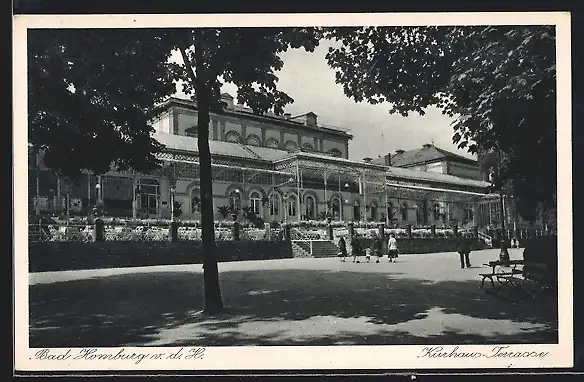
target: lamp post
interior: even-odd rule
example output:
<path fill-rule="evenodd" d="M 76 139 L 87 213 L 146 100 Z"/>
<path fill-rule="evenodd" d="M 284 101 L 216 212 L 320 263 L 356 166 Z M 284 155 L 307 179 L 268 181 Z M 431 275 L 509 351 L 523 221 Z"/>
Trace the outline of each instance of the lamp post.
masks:
<path fill-rule="evenodd" d="M 101 198 L 101 187 L 100 183 L 97 183 L 95 187 L 96 189 L 96 212 L 97 218 L 100 214 Z"/>
<path fill-rule="evenodd" d="M 66 185 L 65 188 L 66 209 L 67 224 L 69 223 L 70 215 L 70 199 L 71 189 L 69 185 Z"/>
<path fill-rule="evenodd" d="M 345 198 L 344 203 L 341 207 L 341 220 L 344 220 L 344 205 L 348 204 L 350 200 L 346 199 Z M 350 185 L 346 182 L 344 185 L 345 192 L 348 192 L 349 186 Z"/>
<path fill-rule="evenodd" d="M 505 228 L 504 203 L 503 192 L 503 188 L 501 185 L 501 189 L 499 191 L 499 201 L 498 199 L 499 204 L 501 220 L 501 232 L 504 237 L 505 232 Z M 490 187 L 492 191 L 493 190 L 495 189 L 495 175 L 493 171 L 489 174 L 489 178 L 491 185 Z"/>

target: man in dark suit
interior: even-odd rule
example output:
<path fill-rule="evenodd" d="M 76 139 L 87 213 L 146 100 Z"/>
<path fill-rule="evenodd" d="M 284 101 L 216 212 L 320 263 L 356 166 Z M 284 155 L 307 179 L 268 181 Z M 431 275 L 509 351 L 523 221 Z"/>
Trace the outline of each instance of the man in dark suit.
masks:
<path fill-rule="evenodd" d="M 469 258 L 470 250 L 470 244 L 468 239 L 463 234 L 459 233 L 458 234 L 458 239 L 457 252 L 459 253 L 460 259 L 461 269 L 464 269 L 466 264 L 467 269 L 471 266 Z"/>

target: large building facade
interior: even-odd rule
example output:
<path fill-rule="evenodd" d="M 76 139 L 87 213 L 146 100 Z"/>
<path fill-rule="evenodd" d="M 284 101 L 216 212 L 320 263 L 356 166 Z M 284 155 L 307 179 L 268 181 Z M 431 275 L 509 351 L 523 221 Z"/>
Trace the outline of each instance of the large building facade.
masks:
<path fill-rule="evenodd" d="M 279 222 L 324 219 L 385 222 L 392 226 L 450 226 L 454 224 L 465 226 L 496 227 L 501 213 L 496 196 L 485 195 L 489 183 L 481 179 L 477 162 L 429 145 L 409 152 L 403 151 L 375 159 L 349 160 L 349 142 L 352 138 L 349 130 L 321 125 L 313 112 L 297 116 L 254 115 L 250 110 L 234 104 L 231 96 L 224 94 L 222 98 L 225 107 L 223 112 L 211 114 L 209 147 L 212 155 L 213 183 L 213 201 L 216 220 L 231 218 L 225 211 L 235 211 L 238 219 L 243 219 L 243 210 L 250 210 L 265 221 Z M 120 217 L 169 218 L 174 204 L 179 203 L 182 213 L 180 219 L 200 220 L 200 186 L 197 141 L 197 105 L 184 99 L 171 98 L 164 105 L 164 112 L 152 123 L 155 129 L 154 138 L 166 147 L 159 157 L 163 163 L 163 168 L 151 174 L 126 173 L 113 171 L 98 177 L 88 174 L 80 184 L 68 184 L 56 178 L 31 151 L 29 170 L 29 193 L 31 197 L 31 209 L 41 213 L 84 215 L 99 201 L 103 203 L 107 215 Z"/>

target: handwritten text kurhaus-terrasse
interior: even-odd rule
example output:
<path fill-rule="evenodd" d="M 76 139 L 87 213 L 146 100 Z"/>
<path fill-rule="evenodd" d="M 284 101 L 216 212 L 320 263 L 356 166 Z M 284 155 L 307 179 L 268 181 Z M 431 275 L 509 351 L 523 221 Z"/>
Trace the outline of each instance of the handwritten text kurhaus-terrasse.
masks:
<path fill-rule="evenodd" d="M 455 346 L 451 351 L 445 350 L 443 346 L 424 347 L 422 350 L 422 355 L 419 355 L 418 358 L 545 358 L 550 352 L 524 351 L 509 351 L 510 346 L 502 346 L 494 346 L 491 350 L 491 352 L 466 351 L 460 351 L 459 346 Z"/>

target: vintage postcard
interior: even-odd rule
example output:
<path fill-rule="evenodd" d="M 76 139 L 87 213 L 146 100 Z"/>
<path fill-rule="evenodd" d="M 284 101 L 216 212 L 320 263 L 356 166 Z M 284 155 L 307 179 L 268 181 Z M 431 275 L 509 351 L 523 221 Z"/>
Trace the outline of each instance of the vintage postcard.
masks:
<path fill-rule="evenodd" d="M 570 13 L 518 13 L 122 15 L 14 16 L 14 180 L 15 368 L 20 371 L 323 370 L 535 369 L 573 366 Z"/>

